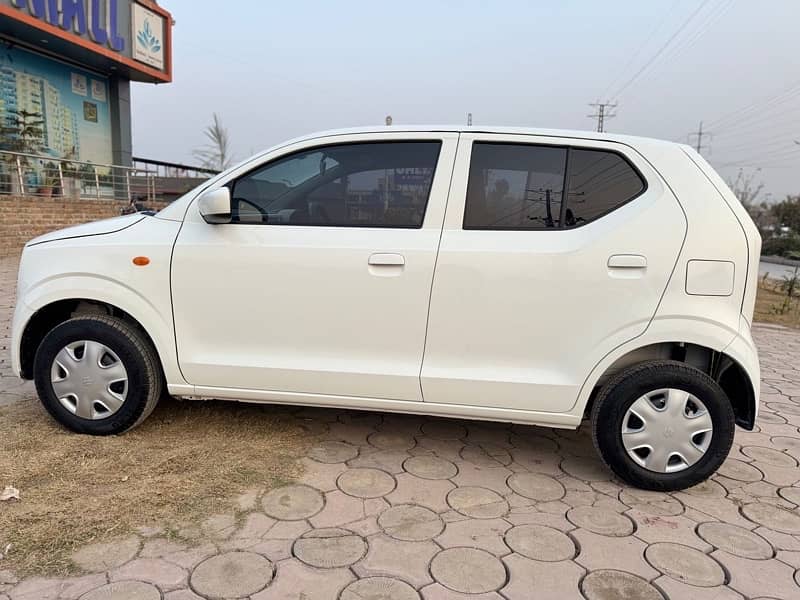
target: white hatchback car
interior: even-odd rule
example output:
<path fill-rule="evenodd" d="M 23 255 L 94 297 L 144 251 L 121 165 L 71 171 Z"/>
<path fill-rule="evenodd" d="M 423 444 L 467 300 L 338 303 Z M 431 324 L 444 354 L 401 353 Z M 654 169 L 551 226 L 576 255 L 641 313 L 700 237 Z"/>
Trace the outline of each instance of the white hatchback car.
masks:
<path fill-rule="evenodd" d="M 691 148 L 668 142 L 604 134 L 493 128 L 377 128 L 324 133 L 277 146 L 219 175 L 154 215 L 136 214 L 65 229 L 30 241 L 22 254 L 13 331 L 13 368 L 21 377 L 34 380 L 43 405 L 62 424 L 78 433 L 115 434 L 137 426 L 152 411 L 164 388 L 173 396 L 190 399 L 227 399 L 404 412 L 574 428 L 589 417 L 595 444 L 606 463 L 622 478 L 644 488 L 668 490 L 694 485 L 715 472 L 731 448 L 735 424 L 752 430 L 758 409 L 759 364 L 751 333 L 761 239 L 744 209 L 714 170 Z"/>

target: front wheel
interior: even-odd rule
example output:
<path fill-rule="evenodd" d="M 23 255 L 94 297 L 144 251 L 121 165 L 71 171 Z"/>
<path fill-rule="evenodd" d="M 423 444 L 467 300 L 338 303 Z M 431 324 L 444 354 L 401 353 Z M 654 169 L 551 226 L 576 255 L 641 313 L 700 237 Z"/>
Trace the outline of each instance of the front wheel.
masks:
<path fill-rule="evenodd" d="M 62 425 L 75 432 L 96 435 L 108 435 L 121 433 L 141 423 L 154 409 L 162 391 L 162 378 L 160 366 L 154 350 L 144 333 L 120 318 L 102 315 L 87 315 L 73 318 L 58 325 L 47 334 L 37 350 L 34 363 L 34 377 L 38 394 L 45 408 Z"/>
<path fill-rule="evenodd" d="M 700 483 L 713 474 L 726 458 L 733 442 L 735 418 L 731 405 L 725 393 L 715 381 L 698 369 L 677 361 L 653 361 L 634 366 L 621 372 L 610 380 L 599 393 L 592 411 L 592 428 L 594 444 L 605 462 L 620 478 L 633 485 L 645 489 L 667 491 L 683 489 Z"/>

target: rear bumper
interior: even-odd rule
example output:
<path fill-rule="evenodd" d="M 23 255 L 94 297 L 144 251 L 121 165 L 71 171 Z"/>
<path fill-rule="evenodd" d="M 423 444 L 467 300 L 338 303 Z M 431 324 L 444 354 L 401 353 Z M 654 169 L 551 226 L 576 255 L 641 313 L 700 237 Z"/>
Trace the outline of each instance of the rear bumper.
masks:
<path fill-rule="evenodd" d="M 760 402 L 760 366 L 757 349 L 752 338 L 750 326 L 747 320 L 742 316 L 740 319 L 740 325 L 739 332 L 730 344 L 723 350 L 724 354 L 728 355 L 740 365 L 747 375 L 753 392 L 753 413 L 754 417 L 753 422 L 757 420 Z"/>

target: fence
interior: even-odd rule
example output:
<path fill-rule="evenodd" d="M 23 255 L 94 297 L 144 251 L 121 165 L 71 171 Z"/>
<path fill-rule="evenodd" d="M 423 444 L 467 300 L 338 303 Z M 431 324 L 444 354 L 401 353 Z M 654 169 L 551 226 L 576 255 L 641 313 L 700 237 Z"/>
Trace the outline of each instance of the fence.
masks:
<path fill-rule="evenodd" d="M 0 150 L 0 196 L 61 198 L 70 199 L 119 200 L 147 203 L 155 201 L 169 201 L 216 174 L 214 170 L 167 162 L 135 158 L 133 166 L 102 164 L 55 158 L 50 156 Z"/>

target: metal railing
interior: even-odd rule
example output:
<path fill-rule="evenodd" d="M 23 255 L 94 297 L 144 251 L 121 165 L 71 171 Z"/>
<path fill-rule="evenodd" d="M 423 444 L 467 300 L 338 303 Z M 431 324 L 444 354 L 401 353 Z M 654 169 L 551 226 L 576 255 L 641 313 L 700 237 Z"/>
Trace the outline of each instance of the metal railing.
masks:
<path fill-rule="evenodd" d="M 138 157 L 134 156 L 132 159 L 134 168 L 141 168 L 150 171 L 155 171 L 157 176 L 167 178 L 178 178 L 205 179 L 217 175 L 221 171 L 204 167 L 200 167 L 178 163 Z"/>
<path fill-rule="evenodd" d="M 142 168 L 62 159 L 46 155 L 31 154 L 0 150 L 0 195 L 11 195 L 68 198 L 75 199 L 99 199 L 137 201 L 153 201 L 156 197 L 156 173 Z"/>
<path fill-rule="evenodd" d="M 217 174 L 215 170 L 135 157 L 133 166 L 127 166 L 86 162 L 59 158 L 47 155 L 32 154 L 0 150 L 0 195 L 11 195 L 84 199 L 124 200 L 133 203 L 146 203 L 154 201 L 170 201 Z"/>

